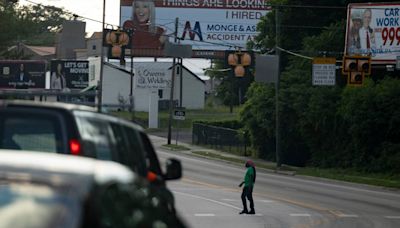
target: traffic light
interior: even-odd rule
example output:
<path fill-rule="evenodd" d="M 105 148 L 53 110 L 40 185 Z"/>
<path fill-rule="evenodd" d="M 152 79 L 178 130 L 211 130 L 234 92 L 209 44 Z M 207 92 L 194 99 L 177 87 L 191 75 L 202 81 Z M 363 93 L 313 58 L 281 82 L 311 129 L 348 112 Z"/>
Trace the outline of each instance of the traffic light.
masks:
<path fill-rule="evenodd" d="M 241 77 L 245 76 L 246 72 L 246 68 L 253 65 L 252 56 L 251 54 L 246 52 L 242 52 L 239 50 L 240 51 L 235 51 L 227 54 L 227 58 L 226 60 L 228 65 L 233 68 L 234 75 L 237 77 Z"/>
<path fill-rule="evenodd" d="M 348 80 L 347 81 L 349 85 L 362 85 L 364 80 L 365 76 L 371 74 L 371 60 L 370 56 L 345 56 L 343 60 L 342 71 L 343 74 L 348 76 Z"/>
<path fill-rule="evenodd" d="M 357 68 L 366 75 L 370 75 L 371 73 L 371 61 L 370 57 L 360 57 L 359 59 L 358 57 L 357 64 Z"/>
<path fill-rule="evenodd" d="M 348 85 L 362 85 L 364 80 L 364 74 L 362 72 L 358 72 L 356 71 L 354 72 L 350 72 L 348 78 Z"/>

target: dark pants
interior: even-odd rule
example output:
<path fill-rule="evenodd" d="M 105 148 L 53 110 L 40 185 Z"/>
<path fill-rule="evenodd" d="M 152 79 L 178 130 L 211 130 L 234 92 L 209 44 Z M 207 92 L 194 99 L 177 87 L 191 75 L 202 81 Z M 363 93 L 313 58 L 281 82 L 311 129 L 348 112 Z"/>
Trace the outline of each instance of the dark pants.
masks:
<path fill-rule="evenodd" d="M 247 186 L 249 187 L 244 187 L 242 193 L 241 197 L 243 205 L 243 209 L 244 211 L 248 211 L 247 209 L 246 196 L 250 203 L 250 210 L 253 211 L 254 211 L 254 204 L 252 194 L 253 191 L 253 187 Z"/>

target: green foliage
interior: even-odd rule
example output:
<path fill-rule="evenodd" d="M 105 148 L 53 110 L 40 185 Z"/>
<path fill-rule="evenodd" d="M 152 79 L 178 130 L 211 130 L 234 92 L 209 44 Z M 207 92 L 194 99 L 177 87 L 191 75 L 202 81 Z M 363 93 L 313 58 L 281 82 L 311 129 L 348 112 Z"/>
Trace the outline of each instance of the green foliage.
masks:
<path fill-rule="evenodd" d="M 236 120 L 231 120 L 211 121 L 212 120 L 207 121 L 203 121 L 199 120 L 200 121 L 193 121 L 193 124 L 197 123 L 200 124 L 210 125 L 212 126 L 228 128 L 237 130 L 243 127 L 240 121 Z"/>
<path fill-rule="evenodd" d="M 400 170 L 400 80 L 388 77 L 384 80 L 368 80 L 363 87 L 343 87 L 340 82 L 343 76 L 338 72 L 338 85 L 333 87 L 311 86 L 311 60 L 292 56 L 287 58 L 287 63 L 285 69 L 281 74 L 279 97 L 279 105 L 281 158 L 284 164 L 303 166 L 309 165 L 317 167 L 354 169 L 364 172 L 381 172 L 398 174 Z M 249 130 L 252 146 L 262 158 L 275 160 L 275 97 L 273 85 L 264 86 L 254 83 L 247 94 L 248 99 L 240 114 L 245 128 Z M 343 27 L 345 23 L 343 18 L 337 18 L 337 22 L 333 23 L 325 28 L 319 35 L 309 35 L 302 38 L 302 48 L 300 53 L 304 55 L 320 56 L 323 54 L 340 59 L 343 46 L 344 34 Z M 325 53 L 320 50 L 330 50 Z"/>
<path fill-rule="evenodd" d="M 380 171 L 400 171 L 400 165 L 399 161 L 400 153 L 400 127 L 400 98 L 400 80 L 387 78 L 381 81 L 376 85 L 370 81 L 367 85 L 361 88 L 348 88 L 344 91 L 342 102 L 339 109 L 339 112 L 348 128 L 348 133 L 351 137 L 350 146 L 353 155 L 352 160 L 352 165 L 360 169 L 373 172 Z"/>
<path fill-rule="evenodd" d="M 247 92 L 248 99 L 240 111 L 240 120 L 243 124 L 245 129 L 249 134 L 251 144 L 261 158 L 270 159 L 274 159 L 275 149 L 275 104 L 274 95 L 275 91 L 272 86 L 268 86 L 258 83 L 253 83 L 250 87 L 248 93 Z"/>
<path fill-rule="evenodd" d="M 222 104 L 227 105 L 240 105 L 240 101 L 243 104 L 246 98 L 245 95 L 250 85 L 254 80 L 253 72 L 249 70 L 245 77 L 239 78 L 234 76 L 231 68 L 226 66 L 223 60 L 214 60 L 212 64 L 212 69 L 207 71 L 206 74 L 212 78 L 216 78 L 221 82 L 216 91 L 216 96 L 221 100 Z"/>
<path fill-rule="evenodd" d="M 0 7 L 0 54 L 7 48 L 13 45 L 16 45 L 20 42 L 29 45 L 34 45 L 53 46 L 55 42 L 55 35 L 61 28 L 63 21 L 72 18 L 72 14 L 64 11 L 65 10 L 59 8 L 40 5 L 24 6 L 19 6 L 16 4 L 2 4 Z M 18 57 L 18 53 L 15 54 L 11 53 L 6 53 L 7 57 Z"/>

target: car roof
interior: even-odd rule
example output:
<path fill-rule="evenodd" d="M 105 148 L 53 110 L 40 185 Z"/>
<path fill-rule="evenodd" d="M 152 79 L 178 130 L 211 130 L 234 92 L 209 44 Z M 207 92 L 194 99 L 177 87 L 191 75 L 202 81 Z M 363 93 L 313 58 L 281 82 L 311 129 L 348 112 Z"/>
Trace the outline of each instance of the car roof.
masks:
<path fill-rule="evenodd" d="M 42 102 L 38 101 L 18 100 L 0 100 L 0 107 L 16 106 L 19 107 L 30 107 L 58 109 L 71 110 L 69 111 L 76 110 L 80 110 L 87 111 L 96 112 L 95 108 L 89 106 L 72 104 L 59 102 Z"/>
<path fill-rule="evenodd" d="M 138 177 L 126 167 L 115 162 L 98 160 L 91 158 L 76 156 L 39 152 L 33 152 L 17 150 L 6 150 L 0 149 L 0 180 L 36 182 L 57 187 L 71 187 L 75 189 L 79 195 L 86 195 L 95 184 L 118 183 L 131 183 Z"/>
<path fill-rule="evenodd" d="M 97 109 L 89 106 L 80 105 L 58 102 L 43 102 L 37 101 L 17 100 L 0 100 L 0 109 L 3 107 L 11 107 L 34 108 L 38 108 L 53 109 L 66 110 L 70 112 L 77 111 L 84 111 L 105 119 L 109 121 L 113 121 L 118 122 L 122 124 L 128 125 L 134 128 L 139 131 L 143 131 L 143 128 L 139 125 L 123 119 L 108 114 L 102 113 L 97 112 Z"/>

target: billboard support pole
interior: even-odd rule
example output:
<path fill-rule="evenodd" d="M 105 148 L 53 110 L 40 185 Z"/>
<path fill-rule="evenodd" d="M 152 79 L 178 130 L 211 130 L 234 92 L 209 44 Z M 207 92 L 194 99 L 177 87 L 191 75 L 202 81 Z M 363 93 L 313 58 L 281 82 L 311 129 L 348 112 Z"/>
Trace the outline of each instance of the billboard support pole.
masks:
<path fill-rule="evenodd" d="M 276 127 L 275 125 L 276 131 L 276 152 L 275 150 L 276 156 L 276 167 L 277 171 L 281 166 L 280 149 L 280 134 L 279 127 L 280 129 L 279 114 L 279 92 L 280 72 L 280 59 L 278 62 L 278 71 L 275 84 L 275 103 Z M 279 10 L 279 6 L 278 5 L 275 9 L 275 21 L 276 35 L 275 40 L 276 38 L 276 53 L 278 57 L 279 60 L 280 58 L 281 52 L 279 48 L 280 34 Z"/>
<path fill-rule="evenodd" d="M 135 119 L 134 101 L 133 94 L 133 80 L 134 76 L 133 69 L 133 59 L 132 50 L 131 52 L 131 57 L 130 74 L 130 90 L 129 99 L 130 105 L 129 110 L 131 113 L 131 121 L 134 121 Z"/>
<path fill-rule="evenodd" d="M 104 62 L 103 58 L 104 54 L 104 48 L 103 46 L 101 47 L 100 66 L 100 79 L 98 85 L 98 95 L 97 93 L 98 99 L 98 112 L 101 112 L 102 106 L 102 92 L 103 74 Z M 104 36 L 105 18 L 105 14 L 106 0 L 103 0 L 103 9 L 102 28 L 102 44 L 104 43 Z"/>
<path fill-rule="evenodd" d="M 174 56 L 173 61 L 172 67 L 171 84 L 170 98 L 169 105 L 169 112 L 168 131 L 168 139 L 167 144 L 170 145 L 171 143 L 171 132 L 172 122 L 173 104 L 174 85 L 175 81 L 175 69 L 176 59 Z M 178 20 L 178 18 L 177 17 L 175 20 L 174 43 L 178 42 L 177 41 Z"/>

